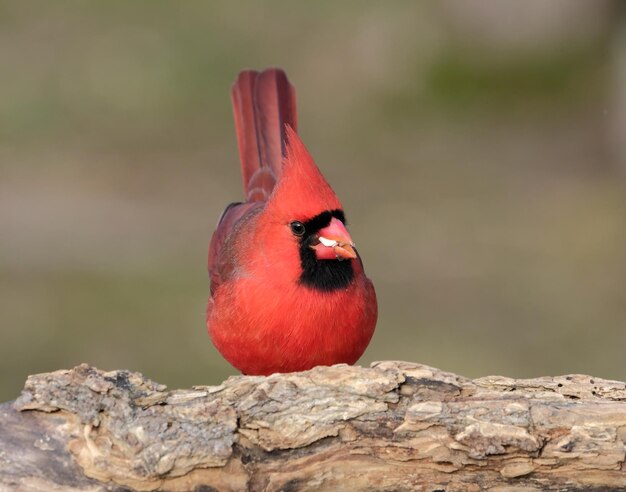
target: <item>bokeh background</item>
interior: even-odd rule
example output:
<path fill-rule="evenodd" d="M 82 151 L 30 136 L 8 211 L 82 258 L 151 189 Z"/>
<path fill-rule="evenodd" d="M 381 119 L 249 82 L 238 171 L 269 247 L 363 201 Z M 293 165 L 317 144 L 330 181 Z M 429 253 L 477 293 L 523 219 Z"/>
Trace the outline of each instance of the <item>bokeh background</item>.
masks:
<path fill-rule="evenodd" d="M 203 321 L 207 295 L 206 252 L 211 232 L 225 204 L 242 198 L 229 89 L 239 69 L 282 66 L 298 89 L 301 136 L 344 203 L 355 239 L 379 294 L 380 318 L 377 331 L 361 363 L 387 358 L 417 361 L 473 377 L 496 373 L 519 377 L 578 372 L 626 380 L 626 30 L 620 1 L 580 0 L 393 2 L 253 2 L 77 1 L 37 2 L 0 0 L 0 401 L 16 397 L 27 374 L 69 367 L 84 361 L 104 369 L 129 368 L 173 387 L 217 383 L 234 372 L 210 344 Z"/>

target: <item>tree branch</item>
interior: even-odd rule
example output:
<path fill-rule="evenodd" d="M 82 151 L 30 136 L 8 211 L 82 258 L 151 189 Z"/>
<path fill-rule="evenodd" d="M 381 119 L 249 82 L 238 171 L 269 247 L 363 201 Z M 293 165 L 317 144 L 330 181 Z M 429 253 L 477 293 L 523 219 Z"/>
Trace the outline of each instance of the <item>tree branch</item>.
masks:
<path fill-rule="evenodd" d="M 459 491 L 498 490 L 626 490 L 626 384 L 578 375 L 527 380 L 492 377 L 471 380 L 422 365 L 400 362 L 379 362 L 368 368 L 344 366 L 319 367 L 307 372 L 257 377 L 233 376 L 219 386 L 167 391 L 165 387 L 128 371 L 102 372 L 85 364 L 70 370 L 30 376 L 19 399 L 0 406 L 0 490 L 125 490 L 211 491 L 390 490 Z"/>

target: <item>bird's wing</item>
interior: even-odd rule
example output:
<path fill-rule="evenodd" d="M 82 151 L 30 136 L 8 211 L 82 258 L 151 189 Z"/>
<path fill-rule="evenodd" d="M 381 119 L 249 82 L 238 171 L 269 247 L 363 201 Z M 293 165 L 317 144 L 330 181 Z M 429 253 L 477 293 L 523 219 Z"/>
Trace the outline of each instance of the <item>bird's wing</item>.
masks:
<path fill-rule="evenodd" d="M 236 245 L 241 233 L 245 231 L 246 227 L 251 226 L 250 222 L 260 213 L 263 208 L 264 202 L 252 202 L 248 203 L 231 203 L 225 210 L 219 220 L 215 231 L 212 236 L 209 248 L 208 259 L 208 269 L 211 283 L 210 290 L 212 295 L 221 283 L 229 279 L 237 269 L 240 259 L 237 253 Z"/>

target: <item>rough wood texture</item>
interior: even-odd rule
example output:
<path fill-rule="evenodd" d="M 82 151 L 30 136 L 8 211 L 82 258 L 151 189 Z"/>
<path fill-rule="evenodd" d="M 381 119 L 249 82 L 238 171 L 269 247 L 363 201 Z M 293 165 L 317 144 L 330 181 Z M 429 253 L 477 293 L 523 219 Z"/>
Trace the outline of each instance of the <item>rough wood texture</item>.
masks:
<path fill-rule="evenodd" d="M 626 384 L 578 375 L 527 380 L 493 377 L 471 380 L 422 365 L 400 362 L 381 362 L 367 368 L 345 366 L 319 367 L 307 372 L 263 377 L 232 377 L 219 386 L 170 391 L 138 374 L 125 371 L 103 372 L 88 366 L 29 377 L 18 401 L 0 405 L 0 490 L 73 490 L 262 491 L 385 491 L 441 491 L 626 490 Z"/>

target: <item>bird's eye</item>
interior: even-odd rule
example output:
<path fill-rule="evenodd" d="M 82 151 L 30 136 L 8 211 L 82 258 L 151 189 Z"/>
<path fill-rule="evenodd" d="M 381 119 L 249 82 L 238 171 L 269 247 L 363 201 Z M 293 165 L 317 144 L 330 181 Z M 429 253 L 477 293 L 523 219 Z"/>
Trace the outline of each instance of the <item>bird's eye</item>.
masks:
<path fill-rule="evenodd" d="M 294 221 L 290 223 L 291 232 L 292 231 L 294 235 L 299 236 L 303 236 L 305 232 L 305 228 L 304 224 L 298 221 Z"/>

